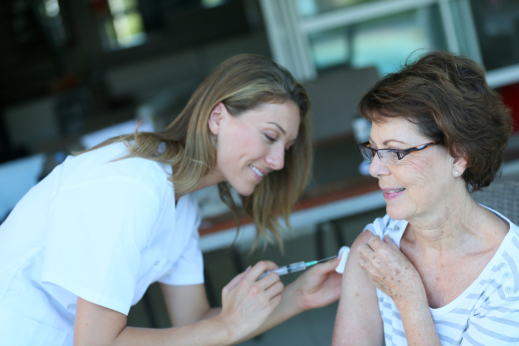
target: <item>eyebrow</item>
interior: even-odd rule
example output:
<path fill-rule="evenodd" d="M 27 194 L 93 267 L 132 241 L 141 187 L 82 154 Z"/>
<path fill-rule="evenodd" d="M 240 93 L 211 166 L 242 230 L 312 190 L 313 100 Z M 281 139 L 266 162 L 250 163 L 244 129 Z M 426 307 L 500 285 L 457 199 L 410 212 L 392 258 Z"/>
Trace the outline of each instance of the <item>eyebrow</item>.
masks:
<path fill-rule="evenodd" d="M 267 123 L 272 124 L 278 127 L 283 134 L 284 135 L 286 135 L 286 131 L 278 124 L 275 122 L 269 122 Z"/>

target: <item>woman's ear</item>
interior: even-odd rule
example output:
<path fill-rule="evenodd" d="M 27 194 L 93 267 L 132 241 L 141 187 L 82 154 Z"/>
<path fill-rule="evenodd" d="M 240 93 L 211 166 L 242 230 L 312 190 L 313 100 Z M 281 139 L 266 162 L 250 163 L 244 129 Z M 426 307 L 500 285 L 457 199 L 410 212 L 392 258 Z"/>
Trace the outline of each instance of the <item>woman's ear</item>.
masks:
<path fill-rule="evenodd" d="M 208 121 L 208 125 L 210 130 L 213 135 L 218 135 L 220 131 L 222 120 L 226 111 L 225 105 L 221 102 L 220 101 L 213 109 L 210 114 Z"/>
<path fill-rule="evenodd" d="M 455 177 L 462 176 L 467 167 L 467 161 L 464 156 L 458 156 L 460 157 L 455 157 L 453 163 L 453 174 Z"/>

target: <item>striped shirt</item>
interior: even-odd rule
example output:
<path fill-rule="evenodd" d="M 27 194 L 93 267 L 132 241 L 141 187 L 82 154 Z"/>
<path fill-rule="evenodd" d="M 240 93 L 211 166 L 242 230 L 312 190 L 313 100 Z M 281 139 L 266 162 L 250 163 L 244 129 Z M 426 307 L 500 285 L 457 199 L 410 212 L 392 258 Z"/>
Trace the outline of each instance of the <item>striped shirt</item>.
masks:
<path fill-rule="evenodd" d="M 503 346 L 519 345 L 519 228 L 505 217 L 490 209 L 490 210 L 510 224 L 510 229 L 494 256 L 477 278 L 464 292 L 453 301 L 440 308 L 430 310 L 438 335 L 442 345 Z M 382 316 L 386 346 L 399 346 L 408 345 L 399 311 L 390 297 L 377 289 L 380 311 Z M 399 246 L 401 238 L 407 226 L 407 220 L 394 220 L 387 216 L 377 219 L 365 228 L 382 238 L 387 234 Z"/>

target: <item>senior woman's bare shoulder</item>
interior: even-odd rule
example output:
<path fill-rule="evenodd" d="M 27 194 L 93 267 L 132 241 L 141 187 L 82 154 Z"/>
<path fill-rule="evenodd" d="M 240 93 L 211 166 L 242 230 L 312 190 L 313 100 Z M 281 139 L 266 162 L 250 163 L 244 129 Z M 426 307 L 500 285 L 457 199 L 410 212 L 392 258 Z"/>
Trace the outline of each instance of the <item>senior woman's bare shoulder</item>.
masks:
<path fill-rule="evenodd" d="M 490 210 L 479 205 L 474 208 L 474 213 L 475 215 L 473 223 L 470 228 L 471 240 L 470 247 L 470 252 L 467 253 L 468 256 L 478 256 L 482 258 L 486 258 L 486 263 L 494 256 L 510 229 L 510 224 L 502 218 Z"/>
<path fill-rule="evenodd" d="M 488 262 L 493 257 L 501 245 L 506 236 L 510 230 L 510 224 L 502 218 L 491 211 L 478 205 L 480 209 L 481 220 L 478 228 L 475 229 L 474 234 L 478 240 L 481 247 L 479 249 L 482 254 L 487 254 Z"/>
<path fill-rule="evenodd" d="M 477 206 L 480 208 L 484 221 L 484 226 L 487 232 L 491 237 L 495 238 L 495 241 L 500 244 L 510 229 L 510 224 L 506 221 L 491 211 L 483 207 Z"/>
<path fill-rule="evenodd" d="M 378 299 L 375 286 L 364 271 L 358 264 L 360 257 L 359 251 L 361 246 L 366 245 L 371 237 L 375 237 L 373 233 L 365 231 L 358 236 L 351 248 L 343 275 L 342 291 L 334 329 L 332 345 L 382 345 L 383 341 L 383 325 L 378 306 Z"/>

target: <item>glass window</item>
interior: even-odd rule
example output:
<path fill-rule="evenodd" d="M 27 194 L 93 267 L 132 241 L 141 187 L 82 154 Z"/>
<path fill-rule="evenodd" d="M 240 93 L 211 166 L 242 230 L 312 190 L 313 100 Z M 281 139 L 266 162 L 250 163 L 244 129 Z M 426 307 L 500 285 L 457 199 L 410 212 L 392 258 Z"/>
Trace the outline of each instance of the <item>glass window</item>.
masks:
<path fill-rule="evenodd" d="M 300 16 L 305 17 L 310 17 L 321 13 L 330 11 L 362 3 L 376 1 L 374 0 L 297 0 L 296 2 L 297 6 Z"/>
<path fill-rule="evenodd" d="M 487 70 L 495 69 L 519 63 L 519 1 L 515 0 L 481 0 L 471 2 L 472 10 L 480 47 L 484 64 Z"/>
<path fill-rule="evenodd" d="M 108 40 L 108 43 L 112 49 L 115 49 L 129 47 L 141 44 L 146 41 L 146 36 L 141 15 L 138 9 L 138 5 L 136 0 L 108 0 L 110 12 L 111 15 L 105 23 L 105 28 Z"/>
<path fill-rule="evenodd" d="M 446 49 L 445 36 L 443 32 L 438 6 L 434 5 L 415 10 L 347 26 L 337 29 L 310 35 L 310 44 L 313 58 L 318 70 L 338 65 L 347 65 L 353 68 L 360 68 L 370 66 L 376 66 L 380 75 L 390 73 L 399 68 L 413 51 L 420 49 Z"/>

